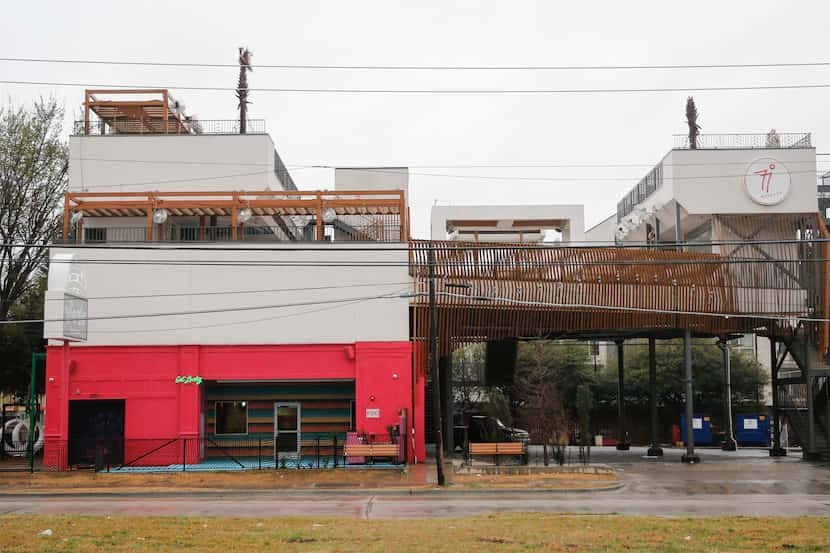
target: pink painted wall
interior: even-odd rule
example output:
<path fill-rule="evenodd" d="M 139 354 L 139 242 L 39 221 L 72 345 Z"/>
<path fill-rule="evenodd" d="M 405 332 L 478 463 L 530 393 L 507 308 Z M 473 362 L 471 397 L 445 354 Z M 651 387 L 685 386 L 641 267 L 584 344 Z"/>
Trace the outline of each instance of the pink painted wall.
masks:
<path fill-rule="evenodd" d="M 312 380 L 355 379 L 357 430 L 386 435 L 388 425 L 396 424 L 401 409 L 408 410 L 410 425 L 415 425 L 416 448 L 409 454 L 423 460 L 423 405 L 413 405 L 413 384 L 410 342 L 360 342 L 346 345 L 182 346 L 57 346 L 47 348 L 44 466 L 66 468 L 67 452 L 69 401 L 88 399 L 125 399 L 125 457 L 130 460 L 135 452 L 131 447 L 146 451 L 149 440 L 197 437 L 201 433 L 202 389 L 199 385 L 174 383 L 177 375 L 201 376 L 204 380 Z M 165 464 L 181 462 L 182 451 L 170 447 L 142 460 L 143 464 Z M 187 452 L 187 463 L 198 461 L 198 452 L 195 447 Z M 379 410 L 379 418 L 366 418 L 366 408 Z"/>

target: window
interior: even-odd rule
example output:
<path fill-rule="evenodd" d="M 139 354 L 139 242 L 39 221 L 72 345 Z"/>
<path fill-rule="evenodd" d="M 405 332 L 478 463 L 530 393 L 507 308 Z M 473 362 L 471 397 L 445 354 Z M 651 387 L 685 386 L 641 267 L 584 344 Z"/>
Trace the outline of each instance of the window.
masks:
<path fill-rule="evenodd" d="M 247 402 L 243 401 L 220 401 L 215 404 L 215 435 L 230 434 L 247 434 Z"/>
<path fill-rule="evenodd" d="M 84 228 L 84 242 L 105 242 L 107 239 L 107 228 L 96 228 Z"/>

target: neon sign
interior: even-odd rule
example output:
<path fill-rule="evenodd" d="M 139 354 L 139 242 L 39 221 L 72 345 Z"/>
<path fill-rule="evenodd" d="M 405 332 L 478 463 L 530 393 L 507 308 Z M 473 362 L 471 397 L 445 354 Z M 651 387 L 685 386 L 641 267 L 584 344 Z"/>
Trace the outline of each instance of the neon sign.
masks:
<path fill-rule="evenodd" d="M 175 383 L 180 384 L 201 384 L 204 380 L 199 376 L 191 376 L 176 376 Z"/>

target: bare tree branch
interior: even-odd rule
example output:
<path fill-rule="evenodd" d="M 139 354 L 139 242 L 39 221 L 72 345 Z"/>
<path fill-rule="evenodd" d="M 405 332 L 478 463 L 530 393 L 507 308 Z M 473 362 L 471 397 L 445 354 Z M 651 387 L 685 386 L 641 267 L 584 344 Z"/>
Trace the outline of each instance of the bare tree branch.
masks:
<path fill-rule="evenodd" d="M 60 226 L 62 196 L 66 186 L 68 170 L 68 146 L 61 138 L 63 111 L 54 100 L 39 100 L 30 110 L 8 106 L 0 107 L 0 320 L 6 320 L 13 306 L 33 284 L 37 271 L 44 265 L 48 242 L 53 239 Z"/>

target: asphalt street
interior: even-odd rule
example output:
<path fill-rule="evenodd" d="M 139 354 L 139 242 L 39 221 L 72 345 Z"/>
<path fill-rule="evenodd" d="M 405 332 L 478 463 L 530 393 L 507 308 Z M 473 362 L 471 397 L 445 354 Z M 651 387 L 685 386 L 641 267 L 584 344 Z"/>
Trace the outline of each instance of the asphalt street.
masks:
<path fill-rule="evenodd" d="M 457 517 L 500 512 L 542 512 L 676 516 L 718 516 L 722 515 L 767 516 L 830 515 L 830 467 L 799 461 L 799 455 L 770 460 L 765 451 L 745 450 L 735 453 L 725 453 L 715 450 L 701 450 L 702 464 L 691 466 L 679 463 L 680 451 L 669 450 L 662 460 L 643 459 L 644 450 L 635 448 L 628 452 L 596 450 L 591 460 L 611 465 L 619 471 L 625 486 L 615 491 L 569 493 L 557 492 L 491 492 L 442 490 L 430 493 L 385 492 L 376 494 L 342 491 L 272 491 L 204 494 L 192 493 L 131 496 L 105 495 L 28 497 L 20 495 L 0 495 L 0 512 L 21 514 L 170 515 L 254 517 L 308 516 L 343 516 L 367 518 Z"/>

